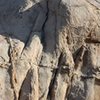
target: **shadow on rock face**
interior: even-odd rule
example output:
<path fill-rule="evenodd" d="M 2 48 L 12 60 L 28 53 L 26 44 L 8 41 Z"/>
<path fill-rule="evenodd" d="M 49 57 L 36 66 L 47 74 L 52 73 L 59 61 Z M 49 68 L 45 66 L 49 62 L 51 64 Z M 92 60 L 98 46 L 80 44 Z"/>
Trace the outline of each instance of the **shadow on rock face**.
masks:
<path fill-rule="evenodd" d="M 61 32 L 63 31 L 63 33 L 68 34 L 64 32 L 63 29 L 64 31 L 64 27 L 66 30 L 67 25 L 69 25 L 70 21 L 70 13 L 68 8 L 66 4 L 65 4 L 60 0 L 50 0 L 48 3 L 48 8 L 49 12 L 48 13 L 48 17 L 45 24 L 44 29 L 44 42 L 45 40 L 44 44 L 44 48 L 46 53 L 49 53 L 55 51 L 57 45 L 59 40 L 59 36 L 60 32 Z"/>
<path fill-rule="evenodd" d="M 55 1 L 57 0 L 53 1 L 41 0 L 37 1 L 25 0 L 16 0 L 18 1 L 12 0 L 8 1 L 4 0 L 1 0 L 0 3 L 0 34 L 6 36 L 10 36 L 8 37 L 14 38 L 26 43 L 28 39 L 29 35 L 30 37 L 31 32 L 40 32 L 40 36 L 41 34 L 42 36 L 43 41 L 48 41 L 48 43 L 43 43 L 48 46 L 51 40 L 55 42 L 56 38 L 56 35 L 58 35 L 58 31 L 59 31 L 65 26 L 69 23 L 70 19 L 70 14 L 66 5 L 62 4 L 63 3 L 59 1 L 61 0 Z M 55 44 L 54 42 L 53 44 Z"/>
<path fill-rule="evenodd" d="M 18 1 L 12 0 L 8 1 L 4 0 L 1 0 L 0 3 L 1 7 L 0 5 L 0 34 L 6 36 L 10 36 L 12 38 L 19 39 L 21 41 L 26 42 L 28 38 L 32 31 L 39 32 L 42 30 L 42 26 L 45 20 L 47 11 L 47 1 L 42 1 L 34 2 L 30 0 L 16 0 Z"/>

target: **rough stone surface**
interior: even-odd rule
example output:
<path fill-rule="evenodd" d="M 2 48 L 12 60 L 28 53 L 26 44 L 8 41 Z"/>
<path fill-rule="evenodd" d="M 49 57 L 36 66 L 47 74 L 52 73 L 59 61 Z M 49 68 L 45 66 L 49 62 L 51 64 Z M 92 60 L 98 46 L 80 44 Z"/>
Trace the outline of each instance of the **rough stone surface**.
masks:
<path fill-rule="evenodd" d="M 100 100 L 100 0 L 0 0 L 0 100 Z"/>

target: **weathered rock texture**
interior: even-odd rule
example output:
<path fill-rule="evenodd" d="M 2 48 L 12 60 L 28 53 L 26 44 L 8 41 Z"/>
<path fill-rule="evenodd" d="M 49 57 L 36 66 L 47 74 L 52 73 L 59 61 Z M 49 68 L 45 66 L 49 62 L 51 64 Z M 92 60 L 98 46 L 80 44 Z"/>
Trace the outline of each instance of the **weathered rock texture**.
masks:
<path fill-rule="evenodd" d="M 0 100 L 100 100 L 100 0 L 0 0 Z"/>

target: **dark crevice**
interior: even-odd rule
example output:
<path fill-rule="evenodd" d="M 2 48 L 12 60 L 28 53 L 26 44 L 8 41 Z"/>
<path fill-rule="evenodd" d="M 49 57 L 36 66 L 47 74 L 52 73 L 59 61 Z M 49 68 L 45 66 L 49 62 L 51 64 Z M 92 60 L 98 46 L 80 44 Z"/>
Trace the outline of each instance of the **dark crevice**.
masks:
<path fill-rule="evenodd" d="M 70 80 L 70 83 L 67 89 L 66 94 L 66 98 L 69 100 L 70 100 L 70 94 L 72 89 L 72 85 L 74 80 L 74 76 L 73 74 Z"/>
<path fill-rule="evenodd" d="M 87 43 L 100 43 L 100 39 L 98 39 L 86 38 L 85 41 Z"/>
<path fill-rule="evenodd" d="M 20 100 L 21 96 L 21 94 L 24 84 L 29 73 L 30 69 L 27 71 L 27 73 L 24 80 L 23 81 L 21 85 L 19 93 L 18 100 Z M 30 84 L 30 83 L 29 82 L 29 84 Z M 30 86 L 30 88 L 31 88 L 31 87 Z M 31 93 L 31 90 L 30 91 Z"/>
<path fill-rule="evenodd" d="M 96 85 L 100 85 L 100 79 L 95 79 L 95 83 Z"/>
<path fill-rule="evenodd" d="M 67 99 L 71 89 L 71 84 L 72 83 L 68 84 L 68 86 L 66 90 L 65 100 Z"/>
<path fill-rule="evenodd" d="M 49 91 L 48 92 L 47 99 L 51 98 L 49 99 L 51 100 L 52 96 L 52 90 L 54 83 L 55 83 L 58 71 L 58 69 L 54 69 L 53 72 L 52 79 L 49 86 Z"/>
<path fill-rule="evenodd" d="M 75 62 L 75 67 L 76 71 L 80 66 L 81 68 L 81 65 L 85 51 L 86 51 L 86 47 L 83 45 L 82 45 L 77 55 L 76 54 L 76 58 L 74 62 Z"/>
<path fill-rule="evenodd" d="M 53 70 L 53 74 L 51 82 L 49 87 L 49 91 L 47 97 L 47 99 L 51 98 L 49 99 L 52 100 L 51 97 L 52 99 L 52 93 L 54 95 L 52 90 L 54 87 L 55 83 L 57 79 L 57 77 L 61 69 L 61 65 L 62 57 L 63 56 L 61 52 L 58 62 L 58 68 Z"/>
<path fill-rule="evenodd" d="M 45 45 L 45 26 L 48 19 L 49 13 L 49 6 L 48 8 L 49 4 L 49 0 L 46 1 L 47 4 L 46 5 L 47 7 L 46 18 L 42 27 L 42 28 L 41 41 L 43 45 L 43 47 L 45 47 L 46 43 Z M 45 48 L 43 48 L 43 49 L 44 49 Z"/>

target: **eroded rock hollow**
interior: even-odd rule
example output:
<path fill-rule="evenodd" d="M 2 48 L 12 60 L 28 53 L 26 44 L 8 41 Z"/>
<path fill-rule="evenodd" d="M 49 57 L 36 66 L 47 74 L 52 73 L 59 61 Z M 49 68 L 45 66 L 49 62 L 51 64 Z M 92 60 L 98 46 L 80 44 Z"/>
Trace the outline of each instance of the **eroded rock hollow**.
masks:
<path fill-rule="evenodd" d="M 0 0 L 0 100 L 100 100 L 100 0 Z"/>

